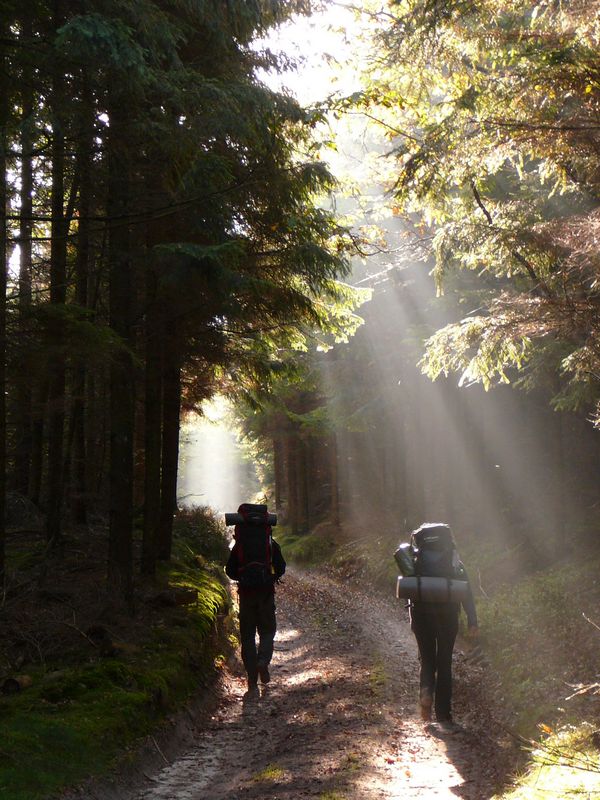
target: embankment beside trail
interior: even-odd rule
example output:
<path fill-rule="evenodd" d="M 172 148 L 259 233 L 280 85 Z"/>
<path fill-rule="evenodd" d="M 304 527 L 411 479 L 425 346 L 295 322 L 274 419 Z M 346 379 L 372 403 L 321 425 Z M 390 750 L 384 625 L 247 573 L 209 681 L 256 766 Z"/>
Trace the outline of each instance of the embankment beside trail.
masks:
<path fill-rule="evenodd" d="M 0 621 L 0 658 L 9 687 L 25 676 L 22 686 L 0 695 L 2 734 L 0 766 L 0 797 L 4 800 L 47 800 L 93 776 L 99 776 L 130 764 L 143 737 L 152 734 L 145 764 L 168 757 L 173 730 L 180 729 L 174 741 L 186 734 L 181 721 L 174 727 L 172 715 L 197 695 L 199 687 L 213 696 L 232 646 L 230 602 L 222 567 L 227 548 L 223 529 L 205 514 L 185 515 L 178 520 L 173 559 L 163 566 L 155 582 L 137 584 L 135 614 L 126 613 L 107 596 L 104 587 L 104 531 L 73 535 L 65 558 L 49 557 L 41 540 L 14 538 L 9 542 L 10 573 L 14 581 L 8 592 Z M 156 730 L 167 720 L 167 735 L 159 740 Z"/>

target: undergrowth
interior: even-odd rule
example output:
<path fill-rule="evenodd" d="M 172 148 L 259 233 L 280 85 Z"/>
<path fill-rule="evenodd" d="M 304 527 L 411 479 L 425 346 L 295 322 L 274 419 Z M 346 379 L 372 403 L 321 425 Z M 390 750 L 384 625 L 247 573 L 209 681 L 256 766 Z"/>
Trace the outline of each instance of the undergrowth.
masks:
<path fill-rule="evenodd" d="M 363 574 L 379 584 L 394 587 L 397 573 L 392 555 L 398 543 L 397 538 L 381 536 L 375 540 L 367 535 L 348 540 L 332 527 L 320 526 L 311 533 L 293 535 L 286 528 L 278 529 L 276 537 L 281 546 L 285 559 L 306 567 L 325 567 L 351 577 L 358 577 Z"/>
<path fill-rule="evenodd" d="M 315 566 L 328 561 L 335 554 L 338 544 L 332 536 L 326 533 L 293 534 L 283 527 L 279 528 L 274 533 L 274 537 L 281 546 L 285 559 L 303 566 Z"/>
<path fill-rule="evenodd" d="M 215 636 L 217 617 L 227 608 L 228 598 L 222 579 L 222 565 L 227 549 L 223 531 L 213 519 L 203 511 L 185 513 L 176 521 L 173 561 L 162 567 L 153 595 L 168 587 L 191 589 L 198 591 L 198 601 L 189 605 L 170 608 L 151 603 L 144 607 L 144 621 L 131 629 L 131 640 L 115 643 L 116 651 L 104 656 L 84 642 L 78 659 L 71 654 L 65 663 L 56 658 L 41 664 L 24 665 L 32 686 L 14 695 L 0 696 L 0 714 L 2 718 L 2 739 L 0 743 L 0 797 L 4 800 L 39 800 L 50 797 L 90 776 L 105 772 L 131 753 L 137 740 L 151 732 L 165 715 L 178 707 L 201 685 L 208 681 L 222 661 L 222 650 L 228 646 L 226 637 Z"/>
<path fill-rule="evenodd" d="M 577 726 L 567 726 L 556 732 L 550 731 L 530 747 L 530 757 L 527 767 L 516 779 L 513 787 L 501 795 L 497 795 L 495 800 L 545 800 L 549 797 L 589 799 L 600 797 L 600 760 L 596 738 L 596 733 L 588 723 L 582 723 Z"/>
<path fill-rule="evenodd" d="M 595 730 L 600 724 L 600 699 L 593 689 L 598 679 L 597 655 L 600 644 L 600 631 L 594 626 L 600 619 L 600 583 L 597 577 L 600 564 L 597 558 L 561 565 L 524 577 L 513 585 L 502 587 L 492 597 L 478 602 L 485 650 L 501 682 L 502 702 L 512 711 L 515 730 L 531 737 L 537 728 L 543 731 L 543 739 L 524 748 L 529 753 L 523 773 L 516 778 L 514 788 L 498 796 L 498 800 L 526 800 L 550 796 L 600 798 L 600 741 Z"/>
<path fill-rule="evenodd" d="M 566 723 L 579 719 L 586 710 L 597 715 L 600 709 L 595 701 L 584 695 L 567 700 L 575 691 L 576 685 L 597 681 L 597 656 L 600 645 L 600 632 L 587 620 L 597 620 L 600 613 L 600 583 L 597 578 L 599 561 L 588 561 L 561 565 L 545 571 L 524 577 L 513 585 L 503 587 L 488 599 L 480 599 L 478 605 L 484 646 L 494 668 L 501 678 L 506 701 L 515 712 L 516 727 L 527 734 L 540 722 L 562 720 Z"/>

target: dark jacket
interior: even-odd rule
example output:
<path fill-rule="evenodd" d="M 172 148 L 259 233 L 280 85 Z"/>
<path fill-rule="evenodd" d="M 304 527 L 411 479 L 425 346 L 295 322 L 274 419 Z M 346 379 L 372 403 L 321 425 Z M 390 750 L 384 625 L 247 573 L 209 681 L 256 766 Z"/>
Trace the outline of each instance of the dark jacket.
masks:
<path fill-rule="evenodd" d="M 271 558 L 273 570 L 273 576 L 274 582 L 279 580 L 285 572 L 286 566 L 279 544 L 273 539 L 272 544 Z M 227 576 L 232 580 L 237 581 L 239 577 L 238 543 L 235 543 L 230 553 L 225 569 Z M 271 587 L 266 587 L 266 591 L 274 591 L 274 583 Z M 246 589 L 243 591 L 252 592 L 257 591 L 256 589 Z M 258 591 L 264 591 L 264 589 L 259 589 Z"/>

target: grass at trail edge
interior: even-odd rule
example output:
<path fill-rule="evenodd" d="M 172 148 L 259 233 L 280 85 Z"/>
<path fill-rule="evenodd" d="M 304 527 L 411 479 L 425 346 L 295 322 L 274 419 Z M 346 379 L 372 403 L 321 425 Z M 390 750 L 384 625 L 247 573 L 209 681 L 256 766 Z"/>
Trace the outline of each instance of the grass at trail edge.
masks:
<path fill-rule="evenodd" d="M 228 607 L 228 595 L 224 587 L 222 566 L 227 550 L 223 530 L 203 512 L 188 512 L 177 520 L 173 561 L 163 566 L 153 594 L 169 586 L 198 590 L 198 601 L 189 605 L 170 608 L 152 606 L 150 617 L 133 644 L 129 642 L 115 654 L 104 657 L 90 648 L 84 649 L 78 662 L 63 664 L 57 661 L 25 667 L 33 685 L 19 693 L 0 697 L 2 737 L 0 743 L 0 797 L 4 800 L 43 800 L 94 775 L 100 775 L 132 755 L 137 740 L 154 730 L 167 713 L 177 708 L 203 684 L 216 674 L 228 644 L 225 636 L 219 638 L 214 635 L 217 619 Z"/>

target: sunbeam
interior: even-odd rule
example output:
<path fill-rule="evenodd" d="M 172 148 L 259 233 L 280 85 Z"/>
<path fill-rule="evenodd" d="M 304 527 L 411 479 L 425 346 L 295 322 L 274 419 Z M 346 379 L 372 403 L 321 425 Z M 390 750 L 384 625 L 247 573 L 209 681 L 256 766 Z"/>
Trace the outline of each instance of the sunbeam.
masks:
<path fill-rule="evenodd" d="M 195 506 L 208 506 L 218 513 L 223 513 L 237 507 L 241 503 L 257 494 L 261 487 L 253 464 L 244 456 L 235 432 L 228 417 L 228 405 L 224 399 L 217 398 L 209 403 L 204 403 L 202 416 L 189 414 L 182 428 L 178 490 L 178 502 L 181 508 L 191 508 Z"/>

